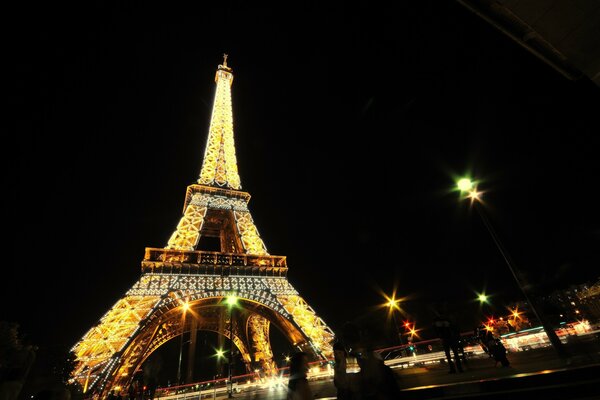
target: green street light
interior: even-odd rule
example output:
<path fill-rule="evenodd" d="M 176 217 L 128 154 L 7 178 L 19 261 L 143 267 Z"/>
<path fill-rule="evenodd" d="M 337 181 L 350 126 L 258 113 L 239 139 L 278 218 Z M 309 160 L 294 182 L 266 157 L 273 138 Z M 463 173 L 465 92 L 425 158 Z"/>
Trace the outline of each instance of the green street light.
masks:
<path fill-rule="evenodd" d="M 238 299 L 237 296 L 231 295 L 227 297 L 226 298 L 226 304 L 230 307 L 231 307 L 237 304 Z"/>
<path fill-rule="evenodd" d="M 532 311 L 536 317 L 541 323 L 543 328 L 549 339 L 551 344 L 561 359 L 566 359 L 568 355 L 562 343 L 551 326 L 538 312 L 534 304 L 530 299 L 525 288 L 526 285 L 521 281 L 511 258 L 506 249 L 500 240 L 486 214 L 482 206 L 482 192 L 477 190 L 477 185 L 468 178 L 463 178 L 457 181 L 457 187 L 460 191 L 461 195 L 467 192 L 466 198 L 471 199 L 471 204 L 475 209 L 487 229 L 510 271 L 525 299 L 530 306 Z M 481 302 L 481 294 L 479 298 Z"/>
<path fill-rule="evenodd" d="M 478 299 L 480 303 L 487 303 L 488 301 L 488 296 L 484 293 L 482 293 L 478 295 Z"/>
<path fill-rule="evenodd" d="M 473 182 L 468 178 L 462 178 L 457 181 L 457 186 L 461 193 L 470 191 L 473 187 Z"/>

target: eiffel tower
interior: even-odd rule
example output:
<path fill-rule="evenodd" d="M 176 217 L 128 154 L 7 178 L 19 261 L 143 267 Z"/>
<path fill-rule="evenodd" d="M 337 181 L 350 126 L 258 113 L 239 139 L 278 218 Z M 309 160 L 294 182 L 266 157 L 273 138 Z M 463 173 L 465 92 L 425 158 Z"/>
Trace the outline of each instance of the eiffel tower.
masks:
<path fill-rule="evenodd" d="M 288 281 L 286 257 L 270 255 L 254 223 L 248 207 L 250 194 L 241 190 L 234 143 L 231 89 L 233 74 L 225 54 L 223 64 L 218 66 L 215 77 L 216 89 L 207 143 L 199 179 L 187 187 L 181 219 L 164 248 L 146 248 L 139 279 L 85 335 L 72 348 L 76 358 L 72 378 L 82 385 L 84 392 L 96 393 L 104 397 L 110 390 L 126 388 L 146 359 L 163 344 L 176 337 L 187 334 L 194 339 L 198 330 L 212 331 L 230 339 L 235 345 L 248 372 L 260 367 L 266 376 L 277 373 L 270 342 L 270 327 L 272 323 L 299 350 L 308 352 L 318 359 L 331 359 L 333 352 L 331 342 L 335 335 Z M 202 250 L 208 243 L 220 251 Z M 227 303 L 228 298 L 238 299 L 235 307 Z"/>

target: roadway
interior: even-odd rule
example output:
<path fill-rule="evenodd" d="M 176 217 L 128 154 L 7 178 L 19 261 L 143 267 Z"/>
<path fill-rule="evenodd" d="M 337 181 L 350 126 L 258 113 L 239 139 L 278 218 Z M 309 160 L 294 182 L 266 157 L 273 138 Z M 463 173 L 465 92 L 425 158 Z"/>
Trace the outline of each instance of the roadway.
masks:
<path fill-rule="evenodd" d="M 421 361 L 413 357 L 387 361 L 393 369 L 406 400 L 464 399 L 483 399 L 488 400 L 529 397 L 541 397 L 545 400 L 558 399 L 574 399 L 583 400 L 600 399 L 600 345 L 597 336 L 587 342 L 567 347 L 572 355 L 568 360 L 560 360 L 551 347 L 509 353 L 510 367 L 504 369 L 485 354 L 472 354 L 468 359 L 463 373 L 450 374 L 442 353 L 423 354 L 419 356 Z M 286 382 L 283 380 L 269 385 L 241 385 L 233 396 L 240 400 L 260 399 L 275 400 L 286 399 Z M 316 399 L 336 399 L 336 392 L 329 371 L 311 376 L 310 386 Z M 199 400 L 209 398 L 221 399 L 228 397 L 224 387 L 216 390 L 191 393 L 161 397 L 161 400 Z M 406 362 L 412 358 L 412 362 Z"/>

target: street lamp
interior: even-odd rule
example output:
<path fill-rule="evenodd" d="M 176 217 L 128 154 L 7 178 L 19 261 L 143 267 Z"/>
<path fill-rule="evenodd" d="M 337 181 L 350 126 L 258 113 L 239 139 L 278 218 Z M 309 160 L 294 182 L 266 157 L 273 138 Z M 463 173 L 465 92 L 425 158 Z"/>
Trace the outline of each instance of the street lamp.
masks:
<path fill-rule="evenodd" d="M 478 293 L 478 299 L 480 303 L 481 304 L 489 302 L 487 300 L 488 296 L 484 293 L 480 293 L 479 295 Z"/>
<path fill-rule="evenodd" d="M 189 304 L 186 299 L 186 301 L 182 304 L 182 330 L 180 340 L 179 358 L 177 374 L 177 385 L 181 385 L 181 374 L 182 358 L 183 342 L 183 338 L 185 331 L 186 314 L 188 309 L 189 309 Z"/>
<path fill-rule="evenodd" d="M 238 299 L 235 295 L 231 295 L 226 298 L 226 303 L 229 309 L 229 317 L 230 321 L 229 328 L 230 344 L 230 348 L 228 360 L 228 398 L 232 398 L 233 396 L 232 368 L 233 356 L 233 310 L 235 305 L 237 304 Z"/>
<path fill-rule="evenodd" d="M 388 303 L 387 301 L 386 305 L 389 309 L 389 313 L 391 313 L 400 345 L 404 344 L 403 343 L 402 338 L 402 334 L 400 330 L 396 316 L 395 309 L 400 310 L 400 306 L 399 308 L 398 304 L 400 301 L 400 299 L 395 299 L 395 296 L 390 297 L 392 298 L 388 298 Z"/>
<path fill-rule="evenodd" d="M 557 354 L 561 358 L 566 358 L 568 355 L 561 342 L 551 325 L 538 313 L 534 303 L 530 300 L 524 285 L 519 277 L 517 273 L 517 269 L 507 251 L 500 240 L 480 203 L 483 192 L 478 191 L 476 183 L 467 178 L 462 178 L 457 183 L 457 187 L 464 198 L 468 198 L 478 214 L 492 238 L 496 246 L 500 252 L 519 288 L 535 316 L 541 323 L 544 330 Z M 486 301 L 488 298 L 482 299 L 480 296 L 480 301 Z"/>

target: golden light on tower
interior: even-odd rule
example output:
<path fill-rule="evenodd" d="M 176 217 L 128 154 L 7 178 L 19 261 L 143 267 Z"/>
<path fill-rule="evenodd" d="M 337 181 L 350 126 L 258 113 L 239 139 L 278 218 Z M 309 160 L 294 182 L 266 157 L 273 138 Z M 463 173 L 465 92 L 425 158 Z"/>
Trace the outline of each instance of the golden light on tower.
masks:
<path fill-rule="evenodd" d="M 203 161 L 198 180 L 187 187 L 181 217 L 165 247 L 147 247 L 143 258 L 140 278 L 110 310 L 84 336 L 72 349 L 76 356 L 76 364 L 72 373 L 73 379 L 96 393 L 109 393 L 111 387 L 128 385 L 136 371 L 155 350 L 175 337 L 190 333 L 189 353 L 193 353 L 195 333 L 199 330 L 211 330 L 230 337 L 247 369 L 256 362 L 267 376 L 277 374 L 270 341 L 271 324 L 275 325 L 295 347 L 311 353 L 318 359 L 332 358 L 334 333 L 287 280 L 287 257 L 270 255 L 255 225 L 248 206 L 251 195 L 242 191 L 235 152 L 231 95 L 233 73 L 225 56 L 215 75 L 216 87 L 213 108 Z M 230 307 L 235 317 L 229 327 L 224 329 L 222 307 Z M 217 248 L 206 248 L 207 242 Z M 226 293 L 236 293 L 228 299 Z M 201 317 L 194 311 L 202 310 Z M 188 362 L 188 377 L 191 369 Z"/>
<path fill-rule="evenodd" d="M 209 131 L 209 135 L 198 183 L 205 185 L 215 185 L 237 190 L 242 189 L 238 172 L 234 141 L 231 95 L 231 87 L 233 80 L 232 69 L 227 66 L 227 57 L 225 53 L 223 64 L 219 65 L 215 75 L 216 91 Z"/>

